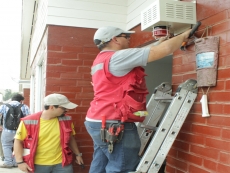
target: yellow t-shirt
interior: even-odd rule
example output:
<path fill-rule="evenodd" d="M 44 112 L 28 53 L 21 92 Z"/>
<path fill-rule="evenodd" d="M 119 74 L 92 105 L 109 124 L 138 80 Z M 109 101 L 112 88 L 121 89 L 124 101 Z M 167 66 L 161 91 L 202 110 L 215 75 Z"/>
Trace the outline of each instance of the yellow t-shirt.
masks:
<path fill-rule="evenodd" d="M 38 143 L 34 162 L 35 164 L 44 165 L 49 165 L 58 164 L 62 162 L 62 151 L 60 139 L 60 128 L 58 120 L 58 118 L 54 118 L 49 120 L 45 120 L 41 118 L 40 119 L 40 127 Z M 23 141 L 26 137 L 27 135 L 27 131 L 25 125 L 21 122 L 18 128 L 16 133 L 15 138 Z M 74 125 L 72 124 L 71 123 L 72 129 L 72 135 L 75 135 Z"/>

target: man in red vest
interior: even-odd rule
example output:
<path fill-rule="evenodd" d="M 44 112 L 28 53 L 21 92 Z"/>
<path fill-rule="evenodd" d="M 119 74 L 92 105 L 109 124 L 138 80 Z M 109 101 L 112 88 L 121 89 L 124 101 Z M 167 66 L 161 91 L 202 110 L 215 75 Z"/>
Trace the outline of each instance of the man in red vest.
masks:
<path fill-rule="evenodd" d="M 170 54 L 179 48 L 185 40 L 187 42 L 191 29 L 177 36 L 165 41 L 158 45 L 145 48 L 129 48 L 130 35 L 134 31 L 125 31 L 119 28 L 108 26 L 99 28 L 94 35 L 94 42 L 101 51 L 95 59 L 91 68 L 92 82 L 94 90 L 94 98 L 87 113 L 86 118 L 85 125 L 88 132 L 92 138 L 94 143 L 94 154 L 89 173 L 126 173 L 130 171 L 134 171 L 140 160 L 138 154 L 141 144 L 135 123 L 136 122 L 142 122 L 147 114 L 146 109 L 146 96 L 148 92 L 146 87 L 145 78 L 146 75 L 142 66 L 146 66 L 150 62 L 160 59 Z"/>
<path fill-rule="evenodd" d="M 73 173 L 72 160 L 72 153 L 75 154 L 76 161 L 79 165 L 83 164 L 82 154 L 80 152 L 74 137 L 75 133 L 74 126 L 70 116 L 65 115 L 69 109 L 73 109 L 77 107 L 77 105 L 69 101 L 66 96 L 59 94 L 50 94 L 44 98 L 44 106 L 45 110 L 31 115 L 21 119 L 21 122 L 15 136 L 14 149 L 16 161 L 18 166 L 21 171 L 28 173 L 30 172 L 35 173 Z"/>

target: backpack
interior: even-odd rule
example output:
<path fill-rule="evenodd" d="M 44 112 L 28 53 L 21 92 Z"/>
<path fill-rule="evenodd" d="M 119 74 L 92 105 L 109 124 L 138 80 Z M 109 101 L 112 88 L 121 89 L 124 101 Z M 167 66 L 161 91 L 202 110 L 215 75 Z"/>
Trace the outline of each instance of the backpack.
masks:
<path fill-rule="evenodd" d="M 6 116 L 4 120 L 4 124 L 5 128 L 9 129 L 10 130 L 17 130 L 18 127 L 20 122 L 20 118 L 24 117 L 23 116 L 23 114 L 21 108 L 24 105 L 22 104 L 17 105 L 19 106 L 14 107 L 9 104 L 5 104 L 9 109 L 6 114 Z"/>

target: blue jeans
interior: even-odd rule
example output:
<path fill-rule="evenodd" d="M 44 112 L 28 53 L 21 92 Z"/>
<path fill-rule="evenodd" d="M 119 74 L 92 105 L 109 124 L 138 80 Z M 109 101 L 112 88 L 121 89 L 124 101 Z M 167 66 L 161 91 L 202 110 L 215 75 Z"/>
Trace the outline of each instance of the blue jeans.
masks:
<path fill-rule="evenodd" d="M 95 122 L 85 121 L 85 125 L 88 132 L 92 138 L 94 143 L 94 150 L 93 159 L 91 164 L 89 173 L 126 173 L 131 171 L 135 171 L 138 164 L 140 160 L 140 158 L 138 155 L 140 148 L 141 144 L 135 123 L 125 123 L 125 129 L 124 134 L 122 139 L 119 143 L 115 143 L 113 147 L 113 152 L 111 153 L 108 152 L 108 144 L 104 142 L 102 142 L 100 134 L 101 127 L 101 123 L 99 122 Z"/>
<path fill-rule="evenodd" d="M 13 155 L 12 157 L 12 152 L 14 140 L 15 133 L 12 133 L 5 130 L 3 130 L 2 133 L 1 139 L 2 145 L 4 156 L 4 164 L 10 166 L 12 166 L 17 165 L 15 161 L 15 159 Z"/>
<path fill-rule="evenodd" d="M 63 168 L 61 162 L 60 164 L 50 165 L 39 165 L 35 164 L 35 172 L 33 173 L 73 173 L 73 169 L 72 164 L 70 164 L 64 167 Z"/>
<path fill-rule="evenodd" d="M 0 131 L 0 157 L 3 158 L 4 158 L 4 156 L 3 152 L 1 139 L 2 131 Z"/>

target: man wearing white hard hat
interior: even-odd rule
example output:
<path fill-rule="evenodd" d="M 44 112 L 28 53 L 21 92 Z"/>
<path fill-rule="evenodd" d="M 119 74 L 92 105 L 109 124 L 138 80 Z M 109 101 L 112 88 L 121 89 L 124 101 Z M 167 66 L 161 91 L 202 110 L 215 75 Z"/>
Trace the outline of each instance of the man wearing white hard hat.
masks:
<path fill-rule="evenodd" d="M 146 109 L 146 96 L 148 93 L 145 81 L 145 73 L 142 67 L 147 65 L 148 63 L 162 58 L 170 54 L 182 46 L 181 45 L 189 36 L 191 29 L 177 36 L 163 42 L 158 45 L 145 48 L 129 48 L 130 35 L 134 33 L 133 31 L 125 31 L 119 28 L 110 26 L 106 26 L 98 29 L 95 33 L 94 38 L 94 42 L 101 51 L 95 59 L 91 68 L 92 82 L 94 90 L 94 98 L 87 113 L 86 118 L 85 125 L 88 132 L 92 138 L 94 143 L 94 154 L 89 173 L 93 173 L 97 172 L 104 173 L 126 173 L 132 171 L 134 171 L 140 160 L 139 153 L 141 143 L 140 141 L 135 122 L 142 122 L 147 114 Z"/>
<path fill-rule="evenodd" d="M 69 109 L 73 109 L 78 106 L 74 103 L 70 102 L 66 96 L 59 94 L 50 94 L 44 98 L 44 110 L 21 119 L 21 122 L 15 136 L 14 150 L 15 156 L 19 169 L 24 172 L 41 173 L 49 172 L 50 173 L 73 173 L 72 160 L 73 154 L 75 155 L 76 161 L 79 165 L 83 165 L 82 155 L 79 150 L 76 142 L 74 137 L 75 133 L 74 127 L 70 116 L 66 115 L 66 113 Z"/>

